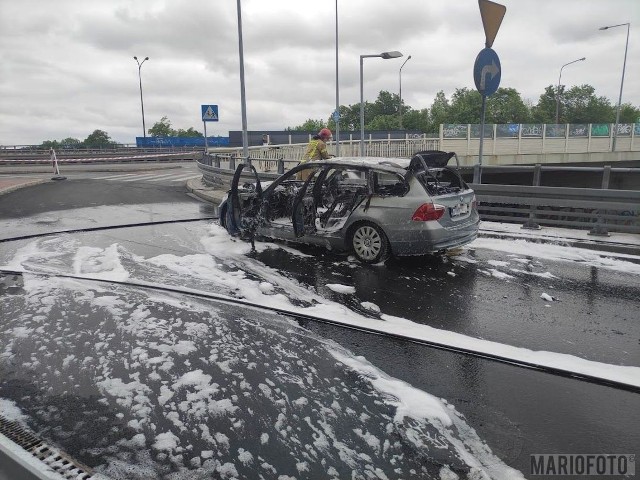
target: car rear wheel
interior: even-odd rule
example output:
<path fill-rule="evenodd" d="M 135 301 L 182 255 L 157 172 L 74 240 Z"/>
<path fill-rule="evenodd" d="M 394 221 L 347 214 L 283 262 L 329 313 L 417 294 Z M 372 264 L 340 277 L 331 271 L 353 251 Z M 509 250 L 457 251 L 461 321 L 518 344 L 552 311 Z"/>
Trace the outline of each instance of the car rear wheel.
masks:
<path fill-rule="evenodd" d="M 355 227 L 351 236 L 351 246 L 357 258 L 364 263 L 377 263 L 386 259 L 389 253 L 389 244 L 386 236 L 380 227 L 372 223 L 361 223 Z"/>

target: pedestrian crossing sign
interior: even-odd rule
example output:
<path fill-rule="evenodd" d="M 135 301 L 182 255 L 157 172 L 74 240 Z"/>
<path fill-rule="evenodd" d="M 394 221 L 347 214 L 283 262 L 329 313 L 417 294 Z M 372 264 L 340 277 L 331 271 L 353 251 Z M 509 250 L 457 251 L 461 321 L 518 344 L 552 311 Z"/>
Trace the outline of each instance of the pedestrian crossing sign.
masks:
<path fill-rule="evenodd" d="M 215 121 L 215 122 L 219 121 L 218 114 L 218 105 L 201 105 L 202 119 L 203 122 L 211 121 Z"/>

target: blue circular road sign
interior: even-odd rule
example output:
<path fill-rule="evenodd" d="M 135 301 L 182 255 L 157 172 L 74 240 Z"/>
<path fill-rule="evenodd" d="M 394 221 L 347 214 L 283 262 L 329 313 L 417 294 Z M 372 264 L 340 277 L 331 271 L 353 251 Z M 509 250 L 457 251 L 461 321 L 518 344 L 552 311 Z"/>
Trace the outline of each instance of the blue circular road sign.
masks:
<path fill-rule="evenodd" d="M 492 95 L 499 87 L 501 76 L 501 68 L 500 61 L 496 52 L 490 48 L 486 48 L 480 51 L 475 61 L 473 74 L 476 87 L 479 93 L 486 96 Z"/>

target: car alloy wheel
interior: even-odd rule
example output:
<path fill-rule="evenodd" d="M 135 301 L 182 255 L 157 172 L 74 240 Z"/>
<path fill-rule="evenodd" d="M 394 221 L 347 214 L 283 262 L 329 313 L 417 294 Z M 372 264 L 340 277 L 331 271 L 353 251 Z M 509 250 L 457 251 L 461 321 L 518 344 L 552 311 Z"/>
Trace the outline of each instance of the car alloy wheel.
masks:
<path fill-rule="evenodd" d="M 385 234 L 378 226 L 370 223 L 365 223 L 357 226 L 353 232 L 351 240 L 353 250 L 358 259 L 366 263 L 376 263 L 386 259 L 388 250 L 388 242 Z"/>

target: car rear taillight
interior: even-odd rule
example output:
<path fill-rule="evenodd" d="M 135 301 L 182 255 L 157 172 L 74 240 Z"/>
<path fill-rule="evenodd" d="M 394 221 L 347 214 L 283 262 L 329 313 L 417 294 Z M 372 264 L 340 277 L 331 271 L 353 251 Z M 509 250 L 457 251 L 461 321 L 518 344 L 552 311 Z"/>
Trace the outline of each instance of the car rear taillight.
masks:
<path fill-rule="evenodd" d="M 478 203 L 475 194 L 473 195 L 472 204 L 472 209 L 476 209 L 477 211 Z"/>
<path fill-rule="evenodd" d="M 414 213 L 412 217 L 412 221 L 432 221 L 440 219 L 444 215 L 445 207 L 441 205 L 430 203 L 425 203 L 420 206 Z"/>

